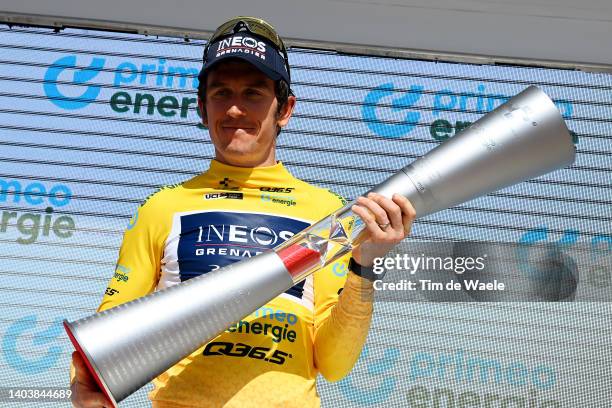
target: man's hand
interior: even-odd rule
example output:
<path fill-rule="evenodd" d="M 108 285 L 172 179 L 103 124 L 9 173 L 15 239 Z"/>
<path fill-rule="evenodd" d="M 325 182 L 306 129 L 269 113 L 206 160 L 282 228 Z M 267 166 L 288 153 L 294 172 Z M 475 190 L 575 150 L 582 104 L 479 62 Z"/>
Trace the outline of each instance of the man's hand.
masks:
<path fill-rule="evenodd" d="M 101 391 L 86 367 L 85 363 L 79 353 L 75 351 L 72 355 L 72 360 L 75 370 L 75 378 L 71 385 L 71 400 L 74 407 L 81 408 L 113 408 L 112 404 Z"/>
<path fill-rule="evenodd" d="M 358 197 L 357 204 L 352 207 L 352 211 L 362 219 L 366 226 L 367 238 L 359 245 L 354 248 L 352 255 L 356 262 L 363 266 L 372 266 L 375 258 L 384 256 L 396 245 L 409 235 L 416 213 L 408 199 L 398 194 L 394 194 L 391 200 L 377 193 L 369 193 L 367 197 Z"/>

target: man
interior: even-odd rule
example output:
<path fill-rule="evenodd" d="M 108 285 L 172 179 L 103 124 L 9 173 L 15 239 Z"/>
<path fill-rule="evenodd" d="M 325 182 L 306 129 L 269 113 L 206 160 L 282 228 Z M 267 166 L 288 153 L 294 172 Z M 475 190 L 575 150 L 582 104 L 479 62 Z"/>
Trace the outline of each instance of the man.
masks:
<path fill-rule="evenodd" d="M 179 185 L 165 188 L 151 196 L 138 210 L 125 234 L 115 274 L 99 307 L 101 311 L 270 249 L 343 205 L 343 200 L 331 192 L 310 185 L 293 177 L 275 157 L 277 137 L 292 115 L 296 100 L 290 91 L 289 67 L 284 46 L 272 27 L 261 20 L 241 16 L 221 26 L 206 46 L 198 93 L 200 110 L 215 149 L 215 158 L 206 172 Z M 408 235 L 415 213 L 408 200 L 398 195 L 390 199 L 377 195 L 359 198 L 353 210 L 367 225 L 368 238 L 342 261 L 352 271 L 344 275 L 329 267 L 320 270 L 241 321 L 154 380 L 155 388 L 149 395 L 155 407 L 284 406 L 319 406 L 314 379 L 319 372 L 329 380 L 336 381 L 347 375 L 358 358 L 367 334 L 371 317 L 373 292 L 371 266 L 375 257 L 381 256 Z M 73 403 L 80 407 L 110 406 L 93 381 L 79 355 L 75 353 L 73 359 L 75 374 L 72 379 Z"/>

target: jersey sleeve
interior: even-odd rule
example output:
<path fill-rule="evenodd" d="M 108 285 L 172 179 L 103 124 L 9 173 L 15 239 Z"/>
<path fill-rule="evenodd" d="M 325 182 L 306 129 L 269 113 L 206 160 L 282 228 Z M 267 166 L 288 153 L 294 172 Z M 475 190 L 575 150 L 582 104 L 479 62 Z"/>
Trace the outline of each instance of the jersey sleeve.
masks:
<path fill-rule="evenodd" d="M 101 303 L 97 311 L 100 312 L 143 296 L 154 291 L 159 279 L 165 241 L 170 229 L 161 217 L 166 217 L 158 203 L 160 197 L 155 195 L 143 204 L 136 212 L 130 221 L 124 235 L 114 273 L 106 290 Z"/>
<path fill-rule="evenodd" d="M 373 309 L 373 288 L 370 282 L 349 272 L 348 264 L 351 254 L 349 253 L 314 274 L 314 352 L 315 364 L 320 373 L 329 381 L 337 381 L 343 378 L 349 373 L 359 357 L 368 333 Z M 341 205 L 347 203 L 343 201 Z"/>
<path fill-rule="evenodd" d="M 160 275 L 161 259 L 163 253 L 164 243 L 169 230 L 159 218 L 161 216 L 159 206 L 154 204 L 153 197 L 139 207 L 129 223 L 123 237 L 116 266 L 97 312 L 103 311 L 146 295 L 154 291 Z M 70 383 L 74 383 L 75 373 L 74 364 L 70 364 Z"/>

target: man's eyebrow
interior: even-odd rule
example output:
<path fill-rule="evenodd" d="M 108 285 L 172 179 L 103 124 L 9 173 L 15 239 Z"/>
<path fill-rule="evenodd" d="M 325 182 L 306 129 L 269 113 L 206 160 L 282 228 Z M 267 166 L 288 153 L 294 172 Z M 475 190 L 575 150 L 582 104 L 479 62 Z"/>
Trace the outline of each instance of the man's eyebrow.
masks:
<path fill-rule="evenodd" d="M 224 82 L 216 80 L 214 80 L 206 87 L 209 89 L 220 88 L 226 86 L 226 85 Z"/>

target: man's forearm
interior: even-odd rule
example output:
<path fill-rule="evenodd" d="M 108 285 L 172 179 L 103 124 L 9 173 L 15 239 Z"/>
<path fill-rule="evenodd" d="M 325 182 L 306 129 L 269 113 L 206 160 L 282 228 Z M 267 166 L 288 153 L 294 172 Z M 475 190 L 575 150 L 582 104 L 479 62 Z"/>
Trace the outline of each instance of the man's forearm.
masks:
<path fill-rule="evenodd" d="M 330 381 L 338 381 L 348 374 L 358 359 L 368 334 L 372 315 L 374 290 L 371 282 L 350 272 L 337 303 L 332 307 L 329 317 L 322 322 L 315 330 L 314 351 L 315 364 L 323 376 Z"/>

